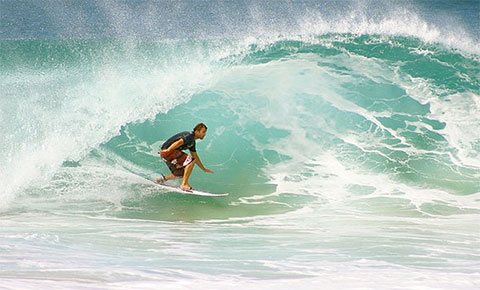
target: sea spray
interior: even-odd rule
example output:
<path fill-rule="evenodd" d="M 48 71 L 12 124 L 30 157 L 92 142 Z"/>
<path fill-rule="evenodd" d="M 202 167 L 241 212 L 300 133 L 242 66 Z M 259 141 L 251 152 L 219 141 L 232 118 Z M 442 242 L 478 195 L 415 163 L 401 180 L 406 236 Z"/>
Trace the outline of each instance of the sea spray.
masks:
<path fill-rule="evenodd" d="M 0 135 L 0 193 L 1 197 L 0 280 L 7 288 L 149 288 L 224 288 L 234 284 L 243 288 L 282 289 L 293 288 L 476 289 L 479 281 L 479 187 L 478 26 L 478 1 L 350 1 L 174 2 L 86 1 L 64 5 L 57 1 L 42 1 L 42 6 L 26 2 L 2 2 L 0 8 L 6 12 L 0 21 Z M 205 122 L 209 128 L 206 138 L 196 143 L 202 163 L 216 172 L 210 176 L 195 168 L 190 181 L 198 189 L 231 193 L 227 198 L 217 199 L 181 195 L 160 189 L 150 181 L 168 170 L 156 153 L 164 141 L 177 132 L 191 129 L 197 122 Z"/>

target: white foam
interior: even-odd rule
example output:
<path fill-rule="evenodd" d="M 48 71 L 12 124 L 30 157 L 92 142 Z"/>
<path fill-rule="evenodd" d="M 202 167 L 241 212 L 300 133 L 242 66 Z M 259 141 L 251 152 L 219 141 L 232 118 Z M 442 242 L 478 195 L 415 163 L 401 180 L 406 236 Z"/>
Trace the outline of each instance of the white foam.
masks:
<path fill-rule="evenodd" d="M 300 30 L 302 35 L 321 35 L 330 33 L 365 34 L 374 34 L 400 36 L 408 36 L 418 38 L 428 43 L 440 43 L 452 48 L 457 48 L 467 52 L 476 54 L 480 53 L 480 47 L 464 29 L 457 23 L 453 25 L 444 24 L 442 28 L 429 23 L 413 11 L 403 8 L 386 12 L 380 17 L 374 17 L 368 16 L 368 11 L 363 8 L 359 8 L 351 11 L 346 15 L 342 15 L 334 17 L 328 17 L 316 12 L 306 16 L 299 21 L 300 25 Z"/>
<path fill-rule="evenodd" d="M 450 146 L 457 150 L 450 160 L 459 166 L 470 166 L 474 168 L 480 168 L 480 157 L 479 153 L 480 143 L 480 111 L 480 95 L 473 92 L 456 92 L 435 86 L 428 81 L 422 78 L 406 77 L 397 76 L 394 80 L 399 86 L 405 89 L 409 96 L 417 100 L 423 104 L 430 104 L 430 109 L 429 118 L 445 123 L 445 128 L 438 131 L 446 138 Z"/>
<path fill-rule="evenodd" d="M 409 84 L 413 87 L 407 87 L 407 82 L 399 80 L 395 69 L 387 70 L 380 60 L 352 57 L 344 59 L 331 58 L 336 64 L 348 67 L 351 71 L 350 76 L 338 75 L 324 67 L 318 66 L 314 55 L 306 55 L 299 58 L 271 62 L 259 65 L 232 69 L 214 88 L 229 96 L 231 110 L 237 113 L 239 127 L 245 127 L 253 120 L 261 121 L 266 128 L 270 127 L 287 131 L 289 135 L 267 145 L 259 142 L 254 138 L 249 138 L 259 152 L 267 148 L 292 158 L 265 169 L 265 173 L 272 178 L 272 183 L 278 185 L 276 193 L 269 195 L 261 195 L 241 199 L 241 203 L 256 203 L 269 200 L 272 196 L 287 193 L 305 194 L 319 197 L 342 208 L 345 201 L 352 198 L 351 185 L 356 185 L 373 188 L 373 192 L 367 197 L 397 197 L 405 200 L 420 212 L 423 204 L 442 201 L 456 208 L 479 209 L 480 205 L 472 196 L 467 197 L 455 196 L 448 190 L 425 188 L 420 185 L 404 183 L 398 179 L 395 172 L 363 168 L 361 164 L 343 164 L 352 158 L 343 156 L 342 149 L 346 146 L 340 145 L 335 149 L 329 148 L 334 137 L 357 148 L 361 154 L 373 153 L 393 162 L 403 163 L 390 157 L 381 149 L 387 149 L 406 153 L 411 158 L 425 154 L 444 155 L 442 147 L 437 151 L 417 148 L 401 135 L 402 130 L 396 130 L 383 126 L 376 118 L 381 117 L 390 117 L 394 112 L 380 112 L 370 111 L 342 97 L 341 93 L 345 91 L 340 84 L 356 82 L 352 75 L 359 75 L 375 83 L 396 84 L 407 91 L 408 95 L 423 104 L 439 98 L 438 94 L 422 94 L 433 89 L 430 84 Z M 342 112 L 349 112 L 362 117 L 377 129 L 357 131 L 353 129 L 344 131 L 335 128 L 335 121 L 330 121 L 319 107 L 326 103 Z M 387 132 L 405 147 L 395 147 L 384 143 L 382 138 L 378 136 L 379 132 Z M 414 133 L 422 133 L 421 128 L 432 129 L 428 123 L 407 121 L 407 125 L 415 125 Z M 439 117 L 435 106 L 431 106 L 432 112 L 431 119 L 456 124 L 455 120 Z M 455 132 L 460 135 L 471 134 L 472 140 L 476 140 L 476 134 L 463 129 Z M 463 107 L 473 100 L 469 98 L 455 104 Z M 474 177 L 465 175 L 464 180 L 473 183 Z M 466 120 L 477 120 L 470 114 L 464 116 Z M 463 167 L 468 165 L 468 159 L 457 164 Z M 447 146 L 458 147 L 454 141 Z M 306 107 L 302 102 L 312 100 Z M 442 104 L 445 110 L 453 107 Z M 261 100 L 253 100 L 251 96 L 257 96 Z M 253 85 L 248 82 L 253 79 L 257 82 Z M 465 152 L 475 152 L 471 147 Z M 471 131 L 478 125 L 472 124 Z M 476 107 L 469 107 L 476 113 Z M 452 168 L 452 175 L 457 172 Z M 329 60 L 322 59 L 323 64 Z M 365 197 L 354 197 L 359 200 Z"/>
<path fill-rule="evenodd" d="M 78 160 L 95 147 L 119 133 L 120 128 L 127 123 L 152 118 L 159 112 L 164 112 L 188 100 L 193 93 L 209 85 L 212 80 L 211 66 L 207 63 L 188 63 L 183 66 L 157 70 L 144 74 L 131 75 L 128 65 L 124 71 L 120 64 L 108 64 L 96 67 L 95 73 L 68 86 L 60 83 L 65 80 L 61 71 L 51 71 L 48 76 L 54 83 L 59 82 L 60 88 L 42 87 L 44 82 L 35 83 L 35 77 L 21 82 L 36 93 L 32 97 L 27 90 L 16 92 L 18 102 L 14 105 L 15 115 L 11 115 L 9 121 L 18 125 L 14 128 L 28 128 L 29 131 L 22 134 L 7 131 L 6 133 L 16 137 L 10 141 L 17 145 L 5 148 L 0 163 L 0 186 L 2 193 L 1 209 L 7 208 L 16 195 L 23 189 L 34 184 L 42 184 L 49 180 L 65 160 Z M 51 107 L 52 100 L 59 103 Z"/>

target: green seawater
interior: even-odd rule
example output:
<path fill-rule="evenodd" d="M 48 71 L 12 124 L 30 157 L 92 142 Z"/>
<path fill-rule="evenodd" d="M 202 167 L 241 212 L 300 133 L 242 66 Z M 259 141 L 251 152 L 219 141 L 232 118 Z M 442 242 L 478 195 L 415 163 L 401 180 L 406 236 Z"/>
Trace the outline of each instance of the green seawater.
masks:
<path fill-rule="evenodd" d="M 417 285 L 474 289 L 479 277 L 480 151 L 480 58 L 475 54 L 412 37 L 375 34 L 328 33 L 311 37 L 287 37 L 269 41 L 220 39 L 198 40 L 0 40 L 1 85 L 0 128 L 4 142 L 0 143 L 1 200 L 0 278 L 9 288 L 28 287 L 52 280 L 66 287 L 145 288 L 163 285 L 186 289 L 176 281 L 217 288 L 233 285 L 274 289 L 299 286 L 345 287 L 392 288 L 391 280 L 407 288 Z M 159 188 L 151 181 L 168 169 L 157 153 L 164 141 L 178 132 L 192 129 L 200 121 L 208 126 L 207 137 L 197 141 L 197 151 L 204 165 L 216 172 L 212 176 L 195 168 L 189 183 L 197 189 L 214 192 L 229 192 L 229 197 L 213 198 L 183 195 Z M 364 277 L 376 276 L 373 282 Z"/>

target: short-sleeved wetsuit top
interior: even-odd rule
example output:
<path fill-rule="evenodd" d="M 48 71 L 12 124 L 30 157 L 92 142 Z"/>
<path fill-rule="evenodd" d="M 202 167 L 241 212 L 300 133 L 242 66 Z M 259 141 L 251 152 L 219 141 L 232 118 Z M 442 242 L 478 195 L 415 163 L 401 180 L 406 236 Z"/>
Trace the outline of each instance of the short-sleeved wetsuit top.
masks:
<path fill-rule="evenodd" d="M 168 139 L 162 146 L 161 148 L 162 150 L 167 149 L 174 143 L 180 139 L 183 139 L 183 145 L 182 145 L 175 150 L 183 150 L 181 151 L 188 149 L 192 152 L 196 152 L 195 143 L 195 136 L 193 131 L 186 131 L 177 134 Z"/>

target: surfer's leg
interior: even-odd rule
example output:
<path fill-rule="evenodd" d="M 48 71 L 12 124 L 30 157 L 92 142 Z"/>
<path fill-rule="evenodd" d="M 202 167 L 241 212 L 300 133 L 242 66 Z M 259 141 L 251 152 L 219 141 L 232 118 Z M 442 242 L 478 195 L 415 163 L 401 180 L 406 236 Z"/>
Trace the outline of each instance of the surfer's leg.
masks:
<path fill-rule="evenodd" d="M 181 177 L 175 176 L 174 174 L 170 174 L 166 176 L 165 177 L 165 181 L 176 179 Z"/>
<path fill-rule="evenodd" d="M 163 183 L 169 180 L 171 180 L 181 178 L 181 176 L 175 176 L 174 174 L 170 174 L 166 176 L 161 175 L 163 176 L 157 178 L 156 181 L 158 183 Z"/>
<path fill-rule="evenodd" d="M 172 157 L 173 159 L 163 159 L 165 163 L 169 169 L 172 173 L 168 175 L 164 176 L 162 173 L 162 176 L 156 179 L 156 183 L 163 183 L 169 180 L 171 180 L 181 178 L 184 176 L 184 172 L 183 168 L 177 168 L 176 164 L 178 163 L 177 158 L 174 158 L 182 155 L 186 155 L 186 154 L 180 151 L 180 153 L 176 155 L 172 155 L 173 157 Z M 176 162 L 171 162 L 174 161 Z"/>
<path fill-rule="evenodd" d="M 161 176 L 157 178 L 156 177 L 155 183 L 159 184 L 163 184 L 166 180 L 165 174 L 164 176 L 161 172 Z"/>
<path fill-rule="evenodd" d="M 185 167 L 184 172 L 183 180 L 181 186 L 182 189 L 191 189 L 191 187 L 188 183 L 188 180 L 196 163 L 196 162 L 194 159 L 190 164 Z"/>

